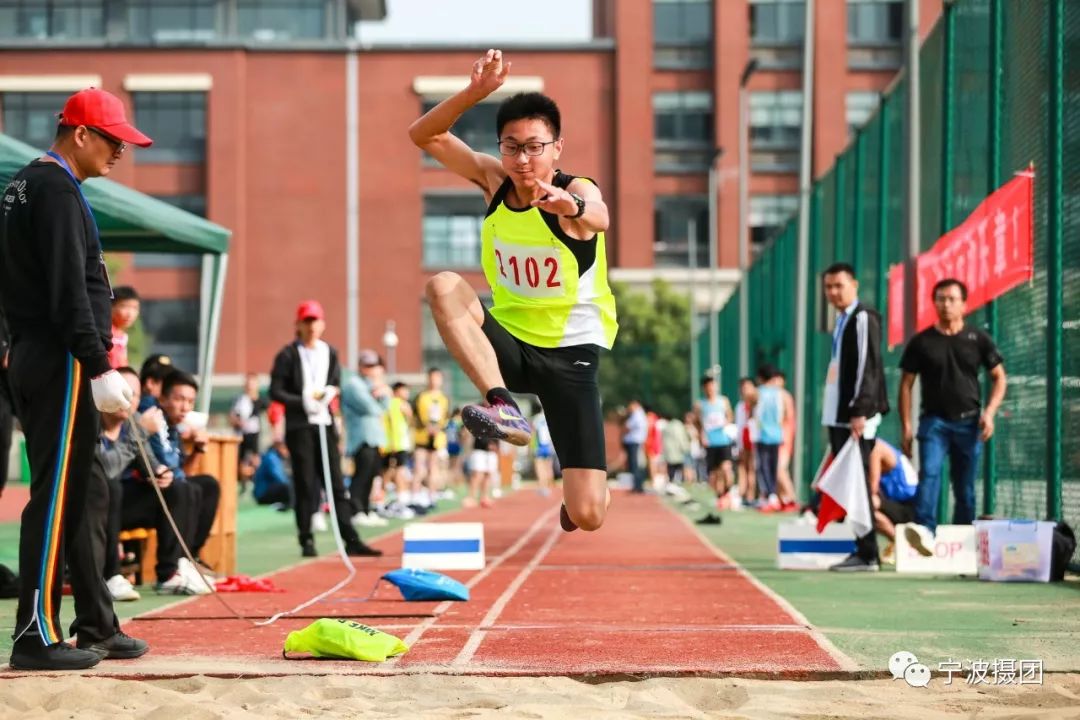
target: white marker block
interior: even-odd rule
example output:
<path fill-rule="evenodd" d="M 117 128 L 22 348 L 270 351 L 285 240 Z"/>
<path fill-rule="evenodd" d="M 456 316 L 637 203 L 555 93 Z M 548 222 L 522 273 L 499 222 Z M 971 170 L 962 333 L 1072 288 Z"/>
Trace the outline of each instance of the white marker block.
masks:
<path fill-rule="evenodd" d="M 482 523 L 450 523 L 426 522 L 409 524 L 404 529 L 402 567 L 433 570 L 479 570 L 485 568 L 484 532 Z"/>
<path fill-rule="evenodd" d="M 970 525 L 939 525 L 935 534 L 931 557 L 924 557 L 907 542 L 905 531 L 905 524 L 896 526 L 896 572 L 901 573 L 957 575 L 976 576 L 978 569 L 977 562 L 975 526 Z"/>

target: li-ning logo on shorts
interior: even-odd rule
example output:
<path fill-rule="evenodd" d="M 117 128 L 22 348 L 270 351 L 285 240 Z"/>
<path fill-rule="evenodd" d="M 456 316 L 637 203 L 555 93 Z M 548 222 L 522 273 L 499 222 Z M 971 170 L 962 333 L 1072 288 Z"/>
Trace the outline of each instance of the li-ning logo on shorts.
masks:
<path fill-rule="evenodd" d="M 574 361 L 573 365 L 578 366 L 589 367 L 592 363 L 580 360 L 575 360 L 577 361 Z"/>

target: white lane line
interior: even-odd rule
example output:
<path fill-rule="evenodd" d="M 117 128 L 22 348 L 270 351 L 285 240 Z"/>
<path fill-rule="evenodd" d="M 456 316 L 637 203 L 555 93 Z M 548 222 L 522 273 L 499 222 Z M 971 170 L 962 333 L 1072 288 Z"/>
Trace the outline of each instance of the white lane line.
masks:
<path fill-rule="evenodd" d="M 748 572 L 732 558 L 715 546 L 709 540 L 692 522 L 689 518 L 665 503 L 660 504 L 677 516 L 702 543 L 706 547 L 721 561 L 732 564 L 736 572 L 773 601 L 792 617 L 796 622 L 805 627 L 814 641 L 837 662 L 841 669 L 845 671 L 860 670 L 860 665 L 840 650 L 799 611 L 788 601 Z"/>
<path fill-rule="evenodd" d="M 521 550 L 546 524 L 550 523 L 559 508 L 555 508 L 541 514 L 529 529 L 514 543 L 506 550 L 485 566 L 485 568 L 469 579 L 465 584 L 470 590 L 486 578 L 497 568 L 507 560 Z M 455 601 L 443 601 L 432 610 L 432 617 L 426 619 L 404 638 L 403 642 L 411 648 L 451 605 Z M 392 658 L 387 662 L 396 662 L 400 656 Z"/>
<path fill-rule="evenodd" d="M 532 559 L 519 573 L 503 593 L 492 606 L 479 625 L 471 634 L 467 642 L 451 665 L 457 667 L 465 665 L 470 661 L 481 644 L 487 632 L 486 628 L 491 627 L 506 606 L 530 575 L 547 555 L 563 534 L 561 527 L 556 525 L 543 545 Z"/>

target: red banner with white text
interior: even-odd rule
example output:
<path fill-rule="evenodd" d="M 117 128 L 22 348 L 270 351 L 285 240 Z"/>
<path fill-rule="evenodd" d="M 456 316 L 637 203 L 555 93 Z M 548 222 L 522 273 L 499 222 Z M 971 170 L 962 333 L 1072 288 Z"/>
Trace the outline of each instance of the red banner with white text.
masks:
<path fill-rule="evenodd" d="M 1032 279 L 1034 268 L 1033 196 L 1034 172 L 1025 171 L 987 197 L 963 223 L 940 238 L 932 248 L 917 257 L 917 332 L 933 325 L 937 316 L 930 293 L 936 282 L 946 278 L 956 278 L 968 287 L 967 311 L 971 312 L 1015 287 Z M 904 264 L 890 267 L 888 282 L 888 346 L 893 347 L 904 341 Z"/>

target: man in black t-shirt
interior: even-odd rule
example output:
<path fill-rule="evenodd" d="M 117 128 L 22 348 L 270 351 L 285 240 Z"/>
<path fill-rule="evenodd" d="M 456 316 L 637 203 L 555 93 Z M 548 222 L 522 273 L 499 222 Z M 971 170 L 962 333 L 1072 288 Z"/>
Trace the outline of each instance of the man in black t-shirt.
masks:
<path fill-rule="evenodd" d="M 918 426 L 920 478 L 916 499 L 915 526 L 909 525 L 906 534 L 908 540 L 922 555 L 931 556 L 931 541 L 937 525 L 937 510 L 943 462 L 948 456 L 954 499 L 953 524 L 971 524 L 975 516 L 975 482 L 983 443 L 993 435 L 995 415 L 1006 393 L 1006 378 L 1002 358 L 991 338 L 985 333 L 964 323 L 968 288 L 958 280 L 950 278 L 938 282 L 933 289 L 933 299 L 938 318 L 936 324 L 914 336 L 905 349 L 900 362 L 902 373 L 899 398 L 903 453 L 911 457 L 913 438 L 911 415 L 912 388 L 917 374 L 921 379 L 922 412 Z M 979 379 L 980 368 L 986 368 L 994 382 L 987 405 L 983 409 Z"/>

